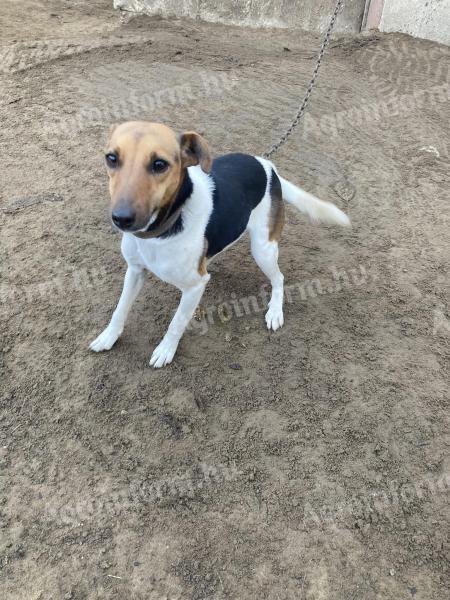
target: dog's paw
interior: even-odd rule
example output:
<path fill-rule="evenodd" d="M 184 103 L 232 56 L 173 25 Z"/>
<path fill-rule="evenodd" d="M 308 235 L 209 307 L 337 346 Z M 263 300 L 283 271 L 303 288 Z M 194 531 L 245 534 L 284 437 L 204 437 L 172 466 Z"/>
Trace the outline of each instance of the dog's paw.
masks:
<path fill-rule="evenodd" d="M 105 351 L 110 350 L 120 336 L 122 331 L 116 327 L 109 325 L 89 346 L 92 351 L 97 352 Z"/>
<path fill-rule="evenodd" d="M 265 317 L 267 326 L 268 329 L 275 331 L 282 327 L 284 323 L 284 319 L 282 307 L 270 307 Z"/>
<path fill-rule="evenodd" d="M 174 341 L 163 339 L 159 345 L 155 349 L 150 360 L 149 364 L 155 368 L 160 368 L 171 363 L 175 354 L 177 349 L 178 343 Z"/>

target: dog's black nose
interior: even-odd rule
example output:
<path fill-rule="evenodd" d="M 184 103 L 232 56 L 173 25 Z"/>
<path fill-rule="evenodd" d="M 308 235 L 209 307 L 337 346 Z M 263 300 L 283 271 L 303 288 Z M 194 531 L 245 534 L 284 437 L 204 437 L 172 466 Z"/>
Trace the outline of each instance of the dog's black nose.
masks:
<path fill-rule="evenodd" d="M 136 214 L 132 208 L 116 208 L 112 213 L 112 219 L 115 225 L 121 229 L 124 230 L 131 228 L 135 222 Z"/>

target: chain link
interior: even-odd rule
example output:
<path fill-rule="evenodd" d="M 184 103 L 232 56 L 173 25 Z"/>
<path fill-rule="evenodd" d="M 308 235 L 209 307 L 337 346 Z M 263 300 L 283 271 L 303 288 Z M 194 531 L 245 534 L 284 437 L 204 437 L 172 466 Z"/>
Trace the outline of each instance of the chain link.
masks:
<path fill-rule="evenodd" d="M 328 45 L 334 28 L 337 17 L 344 3 L 344 0 L 338 0 L 329 25 L 324 37 L 318 56 L 316 65 L 313 74 L 303 101 L 298 110 L 291 124 L 284 134 L 280 138 L 263 156 L 269 158 L 285 143 L 299 123 L 309 103 L 310 97 L 315 85 L 322 61 L 323 56 Z"/>

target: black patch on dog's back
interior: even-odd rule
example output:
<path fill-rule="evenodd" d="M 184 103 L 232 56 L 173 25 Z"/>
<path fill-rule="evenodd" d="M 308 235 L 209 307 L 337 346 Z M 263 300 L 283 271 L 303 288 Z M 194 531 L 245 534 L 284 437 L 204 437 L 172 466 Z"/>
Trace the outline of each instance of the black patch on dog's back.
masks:
<path fill-rule="evenodd" d="M 220 252 L 239 238 L 246 229 L 252 211 L 261 201 L 266 191 L 267 183 L 266 173 L 260 162 L 252 156 L 238 153 L 221 156 L 213 161 L 211 175 L 215 184 L 215 189 L 213 193 L 213 210 L 206 228 L 205 235 L 208 244 L 207 257 L 209 258 Z"/>

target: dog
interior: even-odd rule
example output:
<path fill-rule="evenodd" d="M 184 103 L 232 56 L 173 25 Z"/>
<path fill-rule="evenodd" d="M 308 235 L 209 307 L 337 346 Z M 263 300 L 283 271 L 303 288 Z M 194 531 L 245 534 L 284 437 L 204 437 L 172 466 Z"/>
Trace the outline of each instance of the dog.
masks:
<path fill-rule="evenodd" d="M 275 331 L 283 326 L 283 276 L 278 266 L 279 242 L 285 219 L 285 201 L 305 214 L 314 222 L 347 226 L 350 222 L 347 216 L 333 204 L 318 199 L 281 177 L 273 163 L 263 158 L 240 153 L 228 154 L 212 159 L 207 142 L 199 133 L 189 131 L 178 135 L 170 128 L 162 124 L 146 122 L 127 122 L 113 127 L 105 156 L 111 200 L 111 218 L 115 227 L 123 233 L 121 248 L 127 267 L 122 294 L 108 326 L 89 346 L 95 352 L 110 350 L 122 333 L 129 312 L 142 287 L 146 269 L 183 292 L 180 303 L 165 335 L 151 356 L 150 365 L 158 369 L 172 362 L 181 338 L 199 303 L 209 280 L 208 265 L 211 260 L 237 242 L 247 230 L 250 234 L 251 252 L 257 264 L 271 283 L 271 297 L 265 318 L 268 329 Z"/>

